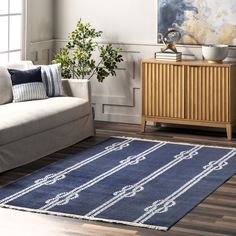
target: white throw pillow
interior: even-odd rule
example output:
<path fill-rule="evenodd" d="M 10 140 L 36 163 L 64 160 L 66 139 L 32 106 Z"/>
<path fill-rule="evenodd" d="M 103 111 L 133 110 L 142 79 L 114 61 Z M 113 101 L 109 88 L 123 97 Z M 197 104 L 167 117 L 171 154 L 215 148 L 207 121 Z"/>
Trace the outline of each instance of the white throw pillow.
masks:
<path fill-rule="evenodd" d="M 41 70 L 43 83 L 45 84 L 47 96 L 50 97 L 64 96 L 64 93 L 62 85 L 61 76 L 61 65 L 59 64 L 53 64 L 51 65 L 41 65 Z"/>
<path fill-rule="evenodd" d="M 33 100 L 37 100 L 44 99 L 48 98 L 46 94 L 45 88 L 43 83 L 38 82 L 35 82 L 31 83 L 27 83 L 16 85 L 14 85 L 12 89 L 13 91 L 13 102 L 20 102 Z"/>

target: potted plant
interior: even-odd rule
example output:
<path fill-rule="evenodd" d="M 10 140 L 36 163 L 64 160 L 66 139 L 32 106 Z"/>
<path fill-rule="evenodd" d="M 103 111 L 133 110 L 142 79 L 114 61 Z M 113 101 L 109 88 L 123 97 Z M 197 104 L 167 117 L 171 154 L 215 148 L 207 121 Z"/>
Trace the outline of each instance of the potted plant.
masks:
<path fill-rule="evenodd" d="M 88 23 L 82 23 L 80 19 L 76 24 L 76 29 L 69 34 L 69 42 L 61 49 L 59 53 L 54 56 L 53 63 L 60 63 L 62 71 L 62 77 L 66 78 L 70 78 L 91 79 L 94 75 L 99 82 L 103 82 L 104 79 L 110 75 L 112 76 L 116 75 L 117 64 L 124 60 L 123 59 L 121 53 L 121 49 L 112 47 L 112 44 L 103 45 L 99 45 L 95 40 L 102 35 L 102 31 L 97 31 Z M 98 51 L 99 56 L 99 60 L 94 59 L 95 55 Z"/>

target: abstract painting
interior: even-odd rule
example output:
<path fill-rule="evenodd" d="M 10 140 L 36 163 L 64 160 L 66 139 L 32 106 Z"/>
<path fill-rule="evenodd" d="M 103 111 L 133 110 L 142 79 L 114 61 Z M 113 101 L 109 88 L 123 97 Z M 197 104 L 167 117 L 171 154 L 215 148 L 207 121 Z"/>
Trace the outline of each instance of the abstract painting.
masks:
<path fill-rule="evenodd" d="M 236 45 L 236 0 L 165 0 L 159 0 L 158 9 L 158 33 L 163 35 L 168 29 L 173 28 L 177 29 L 181 32 L 182 36 L 180 43 L 187 44 L 219 44 Z"/>

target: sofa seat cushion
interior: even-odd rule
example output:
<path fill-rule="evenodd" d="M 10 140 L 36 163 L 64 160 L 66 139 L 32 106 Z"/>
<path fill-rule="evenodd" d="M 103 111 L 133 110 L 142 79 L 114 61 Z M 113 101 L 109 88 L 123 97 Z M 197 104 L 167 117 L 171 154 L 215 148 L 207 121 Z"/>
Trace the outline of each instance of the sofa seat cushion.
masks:
<path fill-rule="evenodd" d="M 37 100 L 18 103 L 13 103 L 2 105 L 0 107 L 0 115 L 1 119 L 0 126 L 0 145 L 2 145 L 23 138 L 54 128 L 72 121 L 74 121 L 87 115 L 90 113 L 90 106 L 88 101 L 84 99 L 73 97 L 53 97 L 43 100 Z"/>

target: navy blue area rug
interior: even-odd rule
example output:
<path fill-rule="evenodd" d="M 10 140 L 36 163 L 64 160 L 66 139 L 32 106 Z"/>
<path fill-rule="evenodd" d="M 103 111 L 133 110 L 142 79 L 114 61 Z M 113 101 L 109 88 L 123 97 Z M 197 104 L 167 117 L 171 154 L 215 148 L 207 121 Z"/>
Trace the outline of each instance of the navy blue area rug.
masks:
<path fill-rule="evenodd" d="M 228 148 L 158 141 L 119 137 L 113 137 L 104 142 L 84 151 L 53 164 L 19 180 L 0 189 L 0 201 L 1 207 L 72 217 L 76 218 L 118 223 L 162 230 L 167 230 L 236 172 L 236 149 Z"/>

